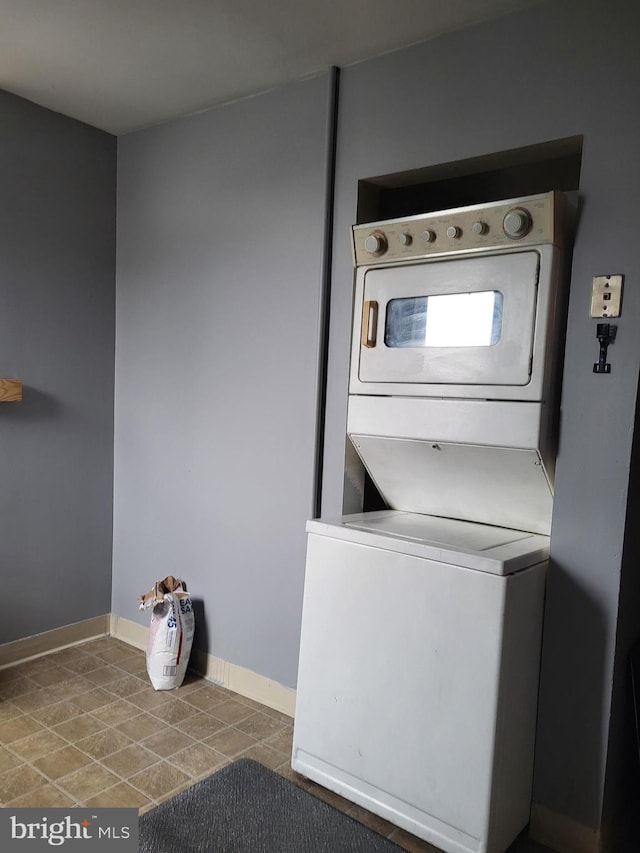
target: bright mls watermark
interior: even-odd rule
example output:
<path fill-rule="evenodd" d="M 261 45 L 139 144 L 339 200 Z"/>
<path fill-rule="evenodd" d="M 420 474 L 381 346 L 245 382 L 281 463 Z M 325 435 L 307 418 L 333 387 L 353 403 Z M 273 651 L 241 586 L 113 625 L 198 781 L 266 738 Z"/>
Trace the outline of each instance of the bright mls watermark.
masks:
<path fill-rule="evenodd" d="M 7 807 L 0 810 L 0 850 L 10 853 L 59 850 L 68 851 L 100 851 L 118 853 L 138 853 L 138 810 L 134 808 L 102 808 L 96 809 L 74 808 L 69 809 L 59 808 L 40 809 L 36 808 L 26 808 L 12 809 Z"/>

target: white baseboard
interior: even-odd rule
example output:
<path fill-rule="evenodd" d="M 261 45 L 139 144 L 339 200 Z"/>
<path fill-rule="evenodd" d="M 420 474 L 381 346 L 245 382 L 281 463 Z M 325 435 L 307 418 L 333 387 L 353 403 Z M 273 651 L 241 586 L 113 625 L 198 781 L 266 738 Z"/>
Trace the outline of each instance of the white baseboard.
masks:
<path fill-rule="evenodd" d="M 295 712 L 296 691 L 257 673 L 212 655 L 203 656 L 198 660 L 194 658 L 194 663 L 205 678 L 237 693 L 293 717 Z M 148 628 L 126 619 L 112 614 L 110 625 L 111 635 L 140 649 L 146 649 L 147 643 Z"/>
<path fill-rule="evenodd" d="M 110 614 L 110 635 L 141 650 L 146 650 L 147 646 L 148 628 L 130 620 Z"/>
<path fill-rule="evenodd" d="M 571 818 L 553 811 L 534 802 L 532 806 L 529 836 L 535 841 L 561 853 L 603 853 L 604 849 L 603 836 L 601 832 L 580 823 Z"/>
<path fill-rule="evenodd" d="M 5 644 L 0 645 L 0 669 L 37 657 L 94 639 L 108 635 L 110 626 L 110 617 L 108 613 L 103 615 L 65 626 Z"/>

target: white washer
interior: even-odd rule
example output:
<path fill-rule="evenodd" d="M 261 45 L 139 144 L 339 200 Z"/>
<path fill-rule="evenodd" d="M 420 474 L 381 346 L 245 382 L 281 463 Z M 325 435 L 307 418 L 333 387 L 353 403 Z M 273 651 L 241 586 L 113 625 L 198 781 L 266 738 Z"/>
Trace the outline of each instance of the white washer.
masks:
<path fill-rule="evenodd" d="M 392 510 L 343 517 L 335 522 L 308 522 L 308 545 L 299 674 L 292 768 L 450 853 L 497 853 L 504 850 L 529 820 L 541 628 L 548 541 L 547 536 Z"/>

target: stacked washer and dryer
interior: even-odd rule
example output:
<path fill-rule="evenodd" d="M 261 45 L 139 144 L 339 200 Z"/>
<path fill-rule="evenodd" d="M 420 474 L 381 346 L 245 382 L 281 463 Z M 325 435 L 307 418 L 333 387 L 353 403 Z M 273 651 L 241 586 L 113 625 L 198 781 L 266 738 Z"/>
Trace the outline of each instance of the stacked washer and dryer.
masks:
<path fill-rule="evenodd" d="M 302 627 L 292 769 L 450 853 L 503 853 L 529 821 L 544 593 L 552 510 L 562 306 L 564 195 L 553 193 L 353 227 L 355 298 L 347 425 L 348 436 L 389 509 L 309 522 Z"/>

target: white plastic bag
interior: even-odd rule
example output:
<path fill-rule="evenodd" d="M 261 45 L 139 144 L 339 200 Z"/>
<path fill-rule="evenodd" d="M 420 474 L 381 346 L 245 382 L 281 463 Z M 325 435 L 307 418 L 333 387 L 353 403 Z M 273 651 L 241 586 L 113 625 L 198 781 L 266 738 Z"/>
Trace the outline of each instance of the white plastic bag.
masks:
<path fill-rule="evenodd" d="M 185 676 L 193 639 L 195 623 L 192 603 L 184 581 L 169 575 L 162 581 L 158 581 L 153 589 L 139 597 L 140 609 L 152 609 L 146 656 L 147 671 L 154 689 L 159 690 L 175 689 L 181 685 Z"/>

